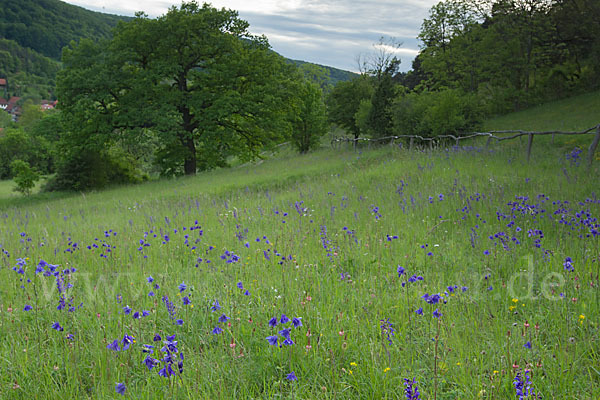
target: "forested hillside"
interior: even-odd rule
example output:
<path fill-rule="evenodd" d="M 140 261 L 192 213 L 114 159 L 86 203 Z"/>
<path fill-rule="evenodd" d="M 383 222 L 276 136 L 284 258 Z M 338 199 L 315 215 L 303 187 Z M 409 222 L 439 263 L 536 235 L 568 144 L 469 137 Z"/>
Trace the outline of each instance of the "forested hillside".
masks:
<path fill-rule="evenodd" d="M 21 46 L 14 41 L 0 38 L 0 77 L 8 78 L 9 85 L 7 91 L 7 96 L 30 96 L 36 98 L 51 98 L 54 91 L 56 74 L 60 68 L 60 63 L 53 59 L 43 56 L 35 51 Z"/>
<path fill-rule="evenodd" d="M 112 30 L 119 20 L 124 20 L 128 18 L 94 12 L 56 0 L 30 0 L 8 1 L 2 0 L 0 10 L 0 78 L 6 78 L 9 83 L 7 96 L 16 96 L 38 100 L 43 98 L 54 99 L 56 73 L 60 68 L 61 49 L 73 40 L 77 41 L 83 38 L 101 39 L 109 37 Z"/>
<path fill-rule="evenodd" d="M 0 38 L 13 40 L 23 47 L 30 48 L 45 56 L 60 60 L 62 48 L 72 40 L 77 40 L 84 37 L 97 39 L 109 37 L 112 29 L 116 26 L 118 21 L 128 19 L 124 17 L 106 14 L 91 11 L 56 0 L 30 0 L 8 1 L 2 0 L 0 10 Z"/>
<path fill-rule="evenodd" d="M 290 61 L 299 67 L 307 64 L 311 65 L 315 65 L 328 71 L 328 83 L 333 86 L 340 82 L 350 81 L 358 76 L 358 74 L 352 72 L 339 69 L 332 67 L 309 63 L 304 61 L 298 60 L 292 60 Z"/>

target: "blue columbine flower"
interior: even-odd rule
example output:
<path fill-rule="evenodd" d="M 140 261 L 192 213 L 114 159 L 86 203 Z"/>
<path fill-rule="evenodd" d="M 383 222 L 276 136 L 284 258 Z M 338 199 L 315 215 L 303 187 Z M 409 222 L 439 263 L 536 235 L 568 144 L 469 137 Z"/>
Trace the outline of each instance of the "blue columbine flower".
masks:
<path fill-rule="evenodd" d="M 32 306 L 30 305 L 25 305 L 24 310 L 24 311 L 28 311 L 32 310 Z"/>
<path fill-rule="evenodd" d="M 236 286 L 241 290 L 243 290 L 243 285 L 241 281 L 239 282 L 238 282 Z"/>
<path fill-rule="evenodd" d="M 564 270 L 571 272 L 575 271 L 574 270 L 573 262 L 571 258 L 572 257 L 566 257 L 564 263 L 563 262 Z"/>
<path fill-rule="evenodd" d="M 278 337 L 275 335 L 271 336 L 269 336 L 266 338 L 268 341 L 270 345 L 276 346 L 278 342 Z"/>
<path fill-rule="evenodd" d="M 59 322 L 54 322 L 51 327 L 53 328 L 51 329 L 54 329 L 58 331 L 63 331 L 64 329 L 64 328 L 60 326 Z"/>
<path fill-rule="evenodd" d="M 402 266 L 398 265 L 397 270 L 398 276 L 401 277 L 404 273 L 405 275 L 405 270 Z"/>
<path fill-rule="evenodd" d="M 440 302 L 441 296 L 438 294 L 430 295 L 426 293 L 426 294 L 421 297 L 429 304 L 436 304 Z"/>
<path fill-rule="evenodd" d="M 527 341 L 524 345 L 525 348 L 530 349 L 532 348 L 532 345 L 530 341 Z"/>
<path fill-rule="evenodd" d="M 246 296 L 250 296 L 250 292 L 247 290 L 244 291 L 246 292 L 242 293 Z"/>
<path fill-rule="evenodd" d="M 142 350 L 143 353 L 147 353 L 152 354 L 154 351 L 154 346 L 150 345 L 144 344 Z"/>
<path fill-rule="evenodd" d="M 186 290 L 187 288 L 187 284 L 186 286 L 185 282 L 183 282 L 179 285 L 178 289 L 179 288 L 180 293 Z"/>
<path fill-rule="evenodd" d="M 224 314 L 223 314 L 218 318 L 218 322 L 223 323 L 224 323 L 231 318 L 228 317 Z"/>
<path fill-rule="evenodd" d="M 291 328 L 286 328 L 281 331 L 279 331 L 279 335 L 287 339 L 290 339 L 290 334 Z"/>
<path fill-rule="evenodd" d="M 129 306 L 125 306 L 124 308 L 123 306 L 123 310 L 124 314 L 128 315 L 129 314 L 131 313 L 131 308 Z"/>
<path fill-rule="evenodd" d="M 119 351 L 122 349 L 120 349 L 118 340 L 115 339 L 113 342 L 107 345 L 107 349 L 115 351 Z"/>
<path fill-rule="evenodd" d="M 278 321 L 276 317 L 274 317 L 270 319 L 268 323 L 271 327 L 275 327 L 278 323 Z"/>
<path fill-rule="evenodd" d="M 284 345 L 288 346 L 296 344 L 289 338 L 287 338 L 283 341 L 283 345 Z"/>
<path fill-rule="evenodd" d="M 219 334 L 223 332 L 223 330 L 221 328 L 217 326 L 218 327 L 216 327 L 212 330 L 212 334 Z"/>
<path fill-rule="evenodd" d="M 149 283 L 152 283 L 154 280 L 155 279 L 151 276 L 150 275 L 147 279 L 148 284 Z"/>
<path fill-rule="evenodd" d="M 117 383 L 115 389 L 118 394 L 124 395 L 124 394 L 126 390 L 126 385 L 123 383 Z"/>
<path fill-rule="evenodd" d="M 438 309 L 437 309 L 433 312 L 433 316 L 436 318 L 440 318 L 443 314 L 438 311 Z"/>
<path fill-rule="evenodd" d="M 290 321 L 288 317 L 284 314 L 282 314 L 280 319 L 280 323 L 283 324 L 285 324 L 289 322 Z"/>
<path fill-rule="evenodd" d="M 415 313 L 418 315 L 423 315 L 423 309 L 421 306 L 419 309 L 415 310 Z"/>
<path fill-rule="evenodd" d="M 146 366 L 149 370 L 152 370 L 159 362 L 158 360 L 153 358 L 149 356 L 147 356 L 143 361 Z"/>
<path fill-rule="evenodd" d="M 191 302 L 190 299 L 186 296 L 182 299 L 184 305 L 188 305 L 192 303 Z"/>
<path fill-rule="evenodd" d="M 286 379 L 290 381 L 295 381 L 297 380 L 297 376 L 295 374 L 293 370 L 292 372 L 290 372 L 287 376 L 286 374 Z"/>
<path fill-rule="evenodd" d="M 301 317 L 296 317 L 292 319 L 292 323 L 295 328 L 297 328 L 303 326 L 302 324 Z"/>
<path fill-rule="evenodd" d="M 210 308 L 212 312 L 217 311 L 221 309 L 221 307 L 218 301 L 219 300 L 215 300 Z"/>
<path fill-rule="evenodd" d="M 180 326 L 183 325 L 184 321 L 181 319 L 177 319 L 175 323 Z"/>
<path fill-rule="evenodd" d="M 127 350 L 130 346 L 135 340 L 135 338 L 129 335 L 125 334 L 122 340 L 123 347 L 122 350 Z"/>
<path fill-rule="evenodd" d="M 159 334 L 155 334 L 154 338 L 153 339 L 154 342 L 161 341 L 162 339 L 160 335 Z"/>

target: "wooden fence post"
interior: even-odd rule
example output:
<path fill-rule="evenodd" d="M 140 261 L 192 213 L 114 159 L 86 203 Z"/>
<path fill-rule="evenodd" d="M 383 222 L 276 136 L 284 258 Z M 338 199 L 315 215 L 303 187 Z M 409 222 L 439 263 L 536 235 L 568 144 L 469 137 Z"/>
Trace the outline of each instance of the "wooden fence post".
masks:
<path fill-rule="evenodd" d="M 596 128 L 596 134 L 594 139 L 592 143 L 589 148 L 588 155 L 588 166 L 591 167 L 596 149 L 600 141 L 600 124 L 598 124 Z"/>
<path fill-rule="evenodd" d="M 531 154 L 532 145 L 533 141 L 533 136 L 535 136 L 531 133 L 529 133 L 528 145 L 527 150 L 527 162 L 529 162 Z"/>
<path fill-rule="evenodd" d="M 414 138 L 412 137 L 411 136 L 409 143 L 409 150 L 411 150 L 412 152 L 413 148 Z"/>

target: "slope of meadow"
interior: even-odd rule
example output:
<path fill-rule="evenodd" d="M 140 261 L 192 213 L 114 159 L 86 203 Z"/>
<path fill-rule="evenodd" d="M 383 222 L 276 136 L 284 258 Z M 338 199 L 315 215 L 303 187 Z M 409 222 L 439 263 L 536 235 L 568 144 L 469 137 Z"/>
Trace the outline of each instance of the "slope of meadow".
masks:
<path fill-rule="evenodd" d="M 0 377 L 0 398 L 121 398 L 120 393 L 129 398 L 405 398 L 406 378 L 426 399 L 516 399 L 515 379 L 530 380 L 532 389 L 546 398 L 589 399 L 600 398 L 599 339 L 600 295 L 598 165 L 589 168 L 565 157 L 564 150 L 541 143 L 534 151 L 531 164 L 524 163 L 524 150 L 515 144 L 413 153 L 393 147 L 359 152 L 329 150 L 181 179 L 56 198 L 32 198 L 22 205 L 6 201 L 0 212 L 0 326 L 3 372 Z"/>
<path fill-rule="evenodd" d="M 600 124 L 600 90 L 544 104 L 522 111 L 513 113 L 490 119 L 484 123 L 484 130 L 504 130 L 513 129 L 529 131 L 583 131 Z M 572 149 L 576 147 L 587 150 L 592 140 L 589 136 L 582 135 L 576 136 L 557 135 L 553 138 L 549 136 L 543 137 L 536 137 L 535 142 L 548 143 L 563 150 Z"/>

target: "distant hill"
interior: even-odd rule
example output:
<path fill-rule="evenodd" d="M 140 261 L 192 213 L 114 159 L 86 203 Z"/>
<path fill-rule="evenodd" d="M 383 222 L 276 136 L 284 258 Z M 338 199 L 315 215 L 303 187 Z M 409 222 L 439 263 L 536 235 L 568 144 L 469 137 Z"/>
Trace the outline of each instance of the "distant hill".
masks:
<path fill-rule="evenodd" d="M 329 71 L 330 81 L 331 85 L 335 86 L 339 82 L 347 81 L 351 80 L 358 75 L 352 72 L 339 69 L 333 67 L 316 64 L 298 60 L 289 60 L 293 63 L 298 66 L 305 64 L 313 64 L 318 66 L 324 68 Z"/>
<path fill-rule="evenodd" d="M 92 38 L 97 39 L 110 37 L 111 31 L 120 20 L 126 20 L 130 17 L 125 17 L 95 12 L 57 0 L 0 0 L 0 38 L 11 39 L 23 47 L 31 49 L 47 57 L 60 60 L 62 48 L 73 40 L 77 41 L 82 38 Z"/>

